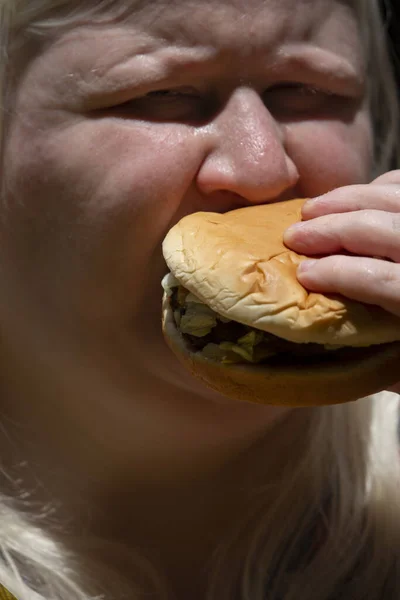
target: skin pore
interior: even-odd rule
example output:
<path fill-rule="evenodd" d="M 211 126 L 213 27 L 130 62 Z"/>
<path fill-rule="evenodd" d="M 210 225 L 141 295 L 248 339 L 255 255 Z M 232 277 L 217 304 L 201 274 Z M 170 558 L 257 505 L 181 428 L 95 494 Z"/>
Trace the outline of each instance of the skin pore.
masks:
<path fill-rule="evenodd" d="M 365 92 L 362 52 L 355 19 L 346 3 L 332 0 L 244 0 L 199 3 L 183 0 L 170 4 L 148 3 L 123 24 L 112 20 L 105 25 L 82 26 L 62 34 L 28 64 L 19 81 L 5 149 L 6 206 L 1 223 L 1 277 L 0 312 L 3 340 L 3 412 L 10 423 L 8 440 L 3 439 L 5 461 L 11 468 L 29 455 L 22 479 L 32 482 L 32 498 L 58 505 L 60 516 L 77 532 L 82 525 L 95 533 L 143 548 L 165 573 L 178 597 L 195 597 L 192 586 L 213 547 L 240 513 L 250 488 L 276 475 L 276 457 L 260 450 L 285 435 L 294 436 L 284 408 L 241 405 L 205 389 L 182 370 L 163 342 L 160 326 L 161 279 L 166 270 L 159 247 L 167 230 L 184 215 L 197 210 L 221 211 L 294 197 L 316 196 L 342 185 L 368 182 L 371 160 L 371 130 Z M 290 453 L 290 444 L 281 454 L 280 467 Z M 301 425 L 301 410 L 295 422 Z"/>

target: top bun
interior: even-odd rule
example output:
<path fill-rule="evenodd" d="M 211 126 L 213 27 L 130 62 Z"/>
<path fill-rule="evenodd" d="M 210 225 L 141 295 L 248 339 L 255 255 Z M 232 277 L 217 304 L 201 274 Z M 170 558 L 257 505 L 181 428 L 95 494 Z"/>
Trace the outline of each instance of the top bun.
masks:
<path fill-rule="evenodd" d="M 346 346 L 366 346 L 400 340 L 400 319 L 377 306 L 364 304 L 336 295 L 326 295 L 307 291 L 297 280 L 296 273 L 298 265 L 308 257 L 289 250 L 283 243 L 283 234 L 287 227 L 301 219 L 302 198 L 288 201 L 239 209 L 223 214 L 208 212 L 198 212 L 185 217 L 169 231 L 163 243 L 163 253 L 169 269 L 181 284 L 217 313 L 228 318 L 297 343 L 308 342 Z"/>

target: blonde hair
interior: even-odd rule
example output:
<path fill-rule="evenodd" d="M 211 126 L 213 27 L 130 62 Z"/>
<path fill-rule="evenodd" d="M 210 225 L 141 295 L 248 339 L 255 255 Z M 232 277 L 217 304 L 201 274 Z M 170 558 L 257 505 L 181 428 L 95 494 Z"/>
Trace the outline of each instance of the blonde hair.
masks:
<path fill-rule="evenodd" d="M 279 480 L 274 482 L 275 501 L 271 503 L 270 489 L 255 489 L 248 513 L 237 526 L 230 539 L 223 541 L 213 557 L 208 600 L 322 600 L 367 598 L 371 600 L 400 597 L 400 480 L 397 430 L 398 404 L 396 395 L 385 392 L 350 404 L 303 410 L 308 425 L 290 442 L 297 446 L 291 464 L 286 464 Z M 62 532 L 52 533 L 46 516 L 38 517 L 20 509 L 17 503 L 3 494 L 0 499 L 0 580 L 21 600 L 87 600 L 102 596 L 102 590 L 95 590 L 96 571 L 107 569 L 105 564 L 76 564 L 76 557 L 69 553 Z M 75 0 L 0 0 L 0 80 L 2 104 L 0 123 L 1 140 L 6 136 L 7 112 L 12 105 L 12 95 L 28 44 L 40 46 L 63 27 L 98 18 L 109 9 L 119 9 L 120 19 L 130 10 L 120 2 L 101 0 L 92 3 Z M 353 0 L 364 44 L 370 85 L 370 101 L 375 133 L 376 149 L 375 176 L 398 163 L 399 123 L 396 91 L 376 0 Z M 160 599 L 168 596 L 163 584 L 145 560 L 126 549 L 117 547 L 114 551 L 130 557 L 133 572 L 138 572 L 138 581 L 150 580 Z M 141 584 L 134 589 L 109 568 L 110 590 L 119 598 L 137 599 L 141 597 Z M 85 552 L 84 544 L 106 545 L 101 539 L 81 542 L 80 560 Z"/>

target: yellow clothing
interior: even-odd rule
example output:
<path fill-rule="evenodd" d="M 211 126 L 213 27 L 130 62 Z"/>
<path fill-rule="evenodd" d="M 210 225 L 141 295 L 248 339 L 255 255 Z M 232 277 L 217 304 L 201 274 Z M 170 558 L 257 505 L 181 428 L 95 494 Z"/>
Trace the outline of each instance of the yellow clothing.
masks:
<path fill-rule="evenodd" d="M 0 600 L 17 600 L 9 591 L 0 584 Z"/>

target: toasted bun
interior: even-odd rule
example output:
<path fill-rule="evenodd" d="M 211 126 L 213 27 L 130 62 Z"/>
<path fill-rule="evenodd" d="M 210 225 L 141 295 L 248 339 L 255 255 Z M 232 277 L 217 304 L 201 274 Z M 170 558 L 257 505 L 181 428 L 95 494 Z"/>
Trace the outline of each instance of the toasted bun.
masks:
<path fill-rule="evenodd" d="M 378 307 L 357 302 L 342 297 L 309 292 L 297 281 L 296 270 L 301 261 L 307 258 L 288 249 L 283 243 L 283 233 L 288 226 L 301 219 L 301 206 L 304 201 L 300 199 L 241 209 L 223 214 L 201 212 L 192 214 L 182 219 L 167 235 L 163 244 L 163 253 L 169 269 L 183 285 L 216 312 L 228 318 L 294 342 L 308 342 L 349 346 L 366 346 L 400 340 L 400 319 Z"/>
<path fill-rule="evenodd" d="M 284 360 L 256 365 L 225 365 L 194 352 L 176 328 L 167 296 L 163 302 L 163 332 L 168 345 L 190 372 L 214 390 L 234 399 L 266 404 L 297 406 L 325 405 L 353 401 L 393 385 L 399 380 L 400 342 L 400 319 L 376 306 L 366 305 L 338 296 L 309 293 L 296 279 L 297 267 L 306 257 L 289 250 L 282 242 L 283 231 L 291 224 L 301 219 L 301 207 L 304 200 L 290 201 L 241 209 L 224 214 L 202 212 L 187 216 L 171 229 L 163 243 L 164 256 L 170 270 L 180 283 L 216 312 L 228 318 L 297 343 L 309 342 L 354 347 L 329 353 L 327 361 L 285 364 Z"/>

